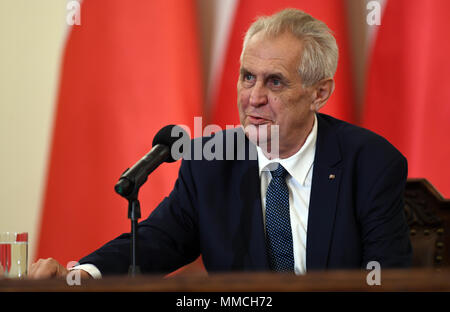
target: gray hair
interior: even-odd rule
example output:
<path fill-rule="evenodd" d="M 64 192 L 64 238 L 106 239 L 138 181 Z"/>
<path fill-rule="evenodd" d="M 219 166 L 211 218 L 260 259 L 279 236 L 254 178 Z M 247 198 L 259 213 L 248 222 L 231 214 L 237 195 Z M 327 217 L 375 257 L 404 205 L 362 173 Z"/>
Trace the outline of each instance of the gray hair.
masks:
<path fill-rule="evenodd" d="M 338 58 L 338 47 L 335 39 L 331 31 L 325 23 L 300 10 L 294 9 L 285 9 L 271 16 L 261 16 L 252 24 L 245 35 L 241 57 L 241 64 L 242 62 L 243 54 L 249 40 L 258 32 L 263 31 L 265 35 L 273 37 L 289 31 L 303 43 L 303 52 L 298 70 L 303 86 L 307 87 L 313 85 L 323 79 L 328 78 L 333 78 L 337 68 Z"/>

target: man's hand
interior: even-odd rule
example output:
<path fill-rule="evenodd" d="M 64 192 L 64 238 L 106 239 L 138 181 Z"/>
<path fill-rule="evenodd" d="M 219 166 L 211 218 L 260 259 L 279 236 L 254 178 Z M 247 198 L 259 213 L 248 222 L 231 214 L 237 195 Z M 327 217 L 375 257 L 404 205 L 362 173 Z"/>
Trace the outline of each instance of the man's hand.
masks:
<path fill-rule="evenodd" d="M 32 264 L 29 270 L 28 277 L 34 279 L 62 278 L 66 277 L 69 271 L 63 266 L 54 259 L 52 257 L 47 259 L 40 259 L 36 262 Z M 80 270 L 81 278 L 84 279 L 93 278 L 86 271 Z"/>
<path fill-rule="evenodd" d="M 36 262 L 31 265 L 28 273 L 28 277 L 35 279 L 61 278 L 66 277 L 68 270 L 54 259 L 52 258 L 47 259 L 40 259 Z"/>

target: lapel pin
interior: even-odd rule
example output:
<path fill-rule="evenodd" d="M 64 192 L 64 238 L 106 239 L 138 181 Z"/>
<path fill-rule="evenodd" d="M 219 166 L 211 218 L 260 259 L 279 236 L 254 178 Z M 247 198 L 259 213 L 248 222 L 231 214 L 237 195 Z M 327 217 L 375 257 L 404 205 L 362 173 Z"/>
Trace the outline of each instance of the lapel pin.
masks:
<path fill-rule="evenodd" d="M 330 174 L 329 177 L 330 180 L 334 180 L 336 176 L 334 174 Z"/>

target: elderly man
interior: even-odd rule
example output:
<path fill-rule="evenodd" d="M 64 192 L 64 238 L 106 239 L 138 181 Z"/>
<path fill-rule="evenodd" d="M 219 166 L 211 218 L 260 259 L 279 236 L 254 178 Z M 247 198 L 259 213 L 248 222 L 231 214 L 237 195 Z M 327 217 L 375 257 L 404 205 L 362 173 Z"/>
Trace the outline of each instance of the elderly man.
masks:
<path fill-rule="evenodd" d="M 334 38 L 324 23 L 299 10 L 287 9 L 269 17 L 260 17 L 249 29 L 244 40 L 238 84 L 238 106 L 240 119 L 250 140 L 246 139 L 244 147 L 250 151 L 256 149 L 257 160 L 247 158 L 243 160 L 183 160 L 174 189 L 138 228 L 139 242 L 138 261 L 143 272 L 171 272 L 201 256 L 207 271 L 284 271 L 302 274 L 311 270 L 363 268 L 371 261 L 378 261 L 382 268 L 410 266 L 412 251 L 403 210 L 403 194 L 407 173 L 407 160 L 386 140 L 375 134 L 318 112 L 332 94 L 334 87 L 333 77 L 337 67 L 338 49 Z M 124 234 L 79 261 L 83 274 L 98 277 L 105 274 L 126 274 L 130 263 L 129 248 L 130 234 Z M 37 277 L 63 275 L 68 272 L 54 260 L 46 259 L 33 264 L 30 275 Z M 267 142 L 273 142 L 270 131 L 263 133 L 262 129 L 277 129 L 279 146 L 275 155 Z M 210 138 L 201 138 L 206 143 Z M 235 135 L 241 130 L 233 130 Z"/>

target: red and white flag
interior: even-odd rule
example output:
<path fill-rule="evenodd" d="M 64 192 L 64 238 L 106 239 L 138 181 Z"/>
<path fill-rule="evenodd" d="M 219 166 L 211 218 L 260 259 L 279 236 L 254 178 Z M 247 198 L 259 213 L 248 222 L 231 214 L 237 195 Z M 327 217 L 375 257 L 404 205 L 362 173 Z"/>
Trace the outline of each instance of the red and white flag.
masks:
<path fill-rule="evenodd" d="M 367 80 L 367 89 L 363 122 L 364 126 L 384 136 L 400 150 L 408 159 L 409 177 L 426 178 L 446 197 L 450 197 L 450 164 L 450 146 L 448 138 L 450 134 L 450 41 L 448 41 L 450 0 L 387 0 L 377 32 L 370 56 L 370 63 Z"/>
<path fill-rule="evenodd" d="M 202 85 L 200 56 L 195 6 L 195 0 L 133 1 L 111 0 L 84 0 L 81 7 L 81 25 L 72 26 L 67 41 L 63 57 L 57 106 L 55 115 L 53 133 L 36 257 L 53 257 L 63 264 L 88 254 L 119 234 L 130 231 L 127 215 L 127 201 L 114 192 L 114 185 L 124 170 L 131 166 L 150 150 L 153 137 L 159 129 L 168 124 L 183 124 L 193 127 L 193 117 L 202 115 Z M 162 164 L 149 178 L 139 194 L 144 219 L 171 190 L 177 177 L 179 164 Z"/>

